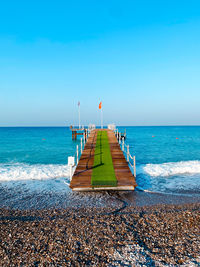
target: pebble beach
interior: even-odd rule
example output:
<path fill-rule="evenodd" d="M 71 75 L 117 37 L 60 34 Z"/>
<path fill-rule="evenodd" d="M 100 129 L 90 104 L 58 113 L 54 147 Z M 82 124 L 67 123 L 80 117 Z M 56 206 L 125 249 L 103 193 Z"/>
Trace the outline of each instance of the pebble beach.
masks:
<path fill-rule="evenodd" d="M 200 235 L 199 231 L 200 221 L 200 203 L 192 203 L 194 204 L 170 205 L 158 205 L 138 207 L 134 206 L 124 206 L 117 209 L 112 207 L 51 209 L 31 210 L 19 210 L 0 208 L 0 265 L 3 266 L 200 266 Z"/>

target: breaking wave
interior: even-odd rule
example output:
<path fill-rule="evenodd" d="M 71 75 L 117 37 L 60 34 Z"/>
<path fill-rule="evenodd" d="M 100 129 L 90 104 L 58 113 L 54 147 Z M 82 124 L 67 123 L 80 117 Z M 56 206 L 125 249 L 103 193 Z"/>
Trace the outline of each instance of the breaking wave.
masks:
<path fill-rule="evenodd" d="M 53 179 L 63 177 L 69 177 L 69 169 L 67 165 L 51 164 L 37 164 L 33 165 L 21 163 L 3 164 L 1 162 L 0 167 L 0 182 L 3 181 L 7 181 L 28 180 L 34 180 Z"/>
<path fill-rule="evenodd" d="M 137 168 L 137 174 L 144 174 L 155 177 L 161 176 L 165 177 L 169 176 L 184 175 L 188 174 L 189 175 L 200 174 L 200 161 L 196 160 L 194 161 L 187 161 L 173 162 L 158 164 L 150 164 L 142 165 Z"/>

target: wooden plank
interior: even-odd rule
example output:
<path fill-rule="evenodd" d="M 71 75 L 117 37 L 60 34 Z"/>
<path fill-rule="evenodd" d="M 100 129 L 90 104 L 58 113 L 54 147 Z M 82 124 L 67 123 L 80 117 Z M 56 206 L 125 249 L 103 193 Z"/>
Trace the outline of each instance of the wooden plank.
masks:
<path fill-rule="evenodd" d="M 88 139 L 83 152 L 79 161 L 78 165 L 72 178 L 72 180 L 70 184 L 70 189 L 71 187 L 74 191 L 76 188 L 80 188 L 91 187 L 91 180 L 92 170 L 94 159 L 94 153 L 96 142 L 97 133 L 96 131 L 92 131 Z"/>
<path fill-rule="evenodd" d="M 108 130 L 108 136 L 110 144 L 112 158 L 116 176 L 118 182 L 118 186 L 121 185 L 131 185 L 134 187 L 137 185 L 134 177 L 131 172 L 127 162 L 126 161 L 124 155 L 116 138 L 113 132 L 114 131 Z"/>

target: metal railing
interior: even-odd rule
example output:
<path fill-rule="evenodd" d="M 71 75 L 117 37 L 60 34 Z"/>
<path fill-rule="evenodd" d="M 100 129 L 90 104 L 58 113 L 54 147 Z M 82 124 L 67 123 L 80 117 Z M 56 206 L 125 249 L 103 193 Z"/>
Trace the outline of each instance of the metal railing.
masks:
<path fill-rule="evenodd" d="M 121 148 L 123 152 L 125 155 L 126 159 L 128 163 L 132 168 L 134 173 L 134 177 L 136 177 L 136 157 L 131 155 L 130 152 L 130 146 L 126 144 L 125 143 L 124 138 L 119 139 L 118 141 L 121 146 Z"/>
<path fill-rule="evenodd" d="M 117 139 L 120 144 L 121 144 L 121 141 L 123 137 L 126 138 L 126 130 L 125 128 L 124 132 L 119 132 L 119 131 L 117 128 L 114 132 Z"/>
<path fill-rule="evenodd" d="M 115 133 L 116 135 L 120 146 L 130 167 L 133 169 L 134 177 L 136 177 L 136 157 L 131 155 L 130 152 L 130 146 L 126 144 L 125 145 L 124 137 L 121 138 L 121 134 L 117 130 Z M 76 146 L 76 151 L 72 157 L 74 157 L 74 165 L 68 164 L 70 168 L 70 181 L 76 168 L 78 164 L 80 158 L 84 149 L 86 143 L 88 139 L 90 132 L 91 131 L 87 130 L 84 133 L 84 137 L 80 139 L 80 144 Z"/>
<path fill-rule="evenodd" d="M 76 146 L 76 151 L 74 155 L 75 159 L 76 166 L 77 166 L 80 158 L 84 149 L 86 143 L 88 139 L 90 131 L 87 130 L 84 134 L 84 135 L 83 139 L 81 136 L 80 143 L 80 144 Z"/>
<path fill-rule="evenodd" d="M 83 139 L 81 136 L 80 143 L 80 144 L 76 146 L 76 150 L 72 156 L 71 156 L 74 160 L 73 159 L 73 164 L 69 164 L 68 162 L 68 165 L 70 169 L 70 181 L 76 168 L 78 164 L 80 158 L 84 149 L 86 143 L 88 139 L 90 132 L 89 130 L 86 130 L 84 133 Z"/>

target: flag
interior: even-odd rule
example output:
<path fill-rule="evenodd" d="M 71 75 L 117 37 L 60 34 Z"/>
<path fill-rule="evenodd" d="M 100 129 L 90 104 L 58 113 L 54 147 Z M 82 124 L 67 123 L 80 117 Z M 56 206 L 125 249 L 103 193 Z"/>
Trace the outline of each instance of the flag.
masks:
<path fill-rule="evenodd" d="M 80 101 L 78 101 L 78 106 L 80 106 Z"/>
<path fill-rule="evenodd" d="M 100 102 L 99 107 L 99 109 L 102 109 L 102 102 Z"/>

